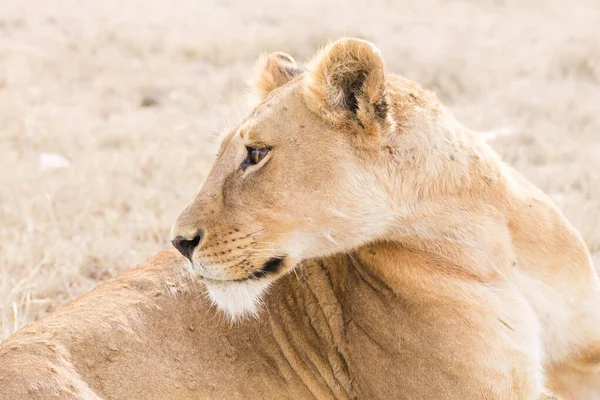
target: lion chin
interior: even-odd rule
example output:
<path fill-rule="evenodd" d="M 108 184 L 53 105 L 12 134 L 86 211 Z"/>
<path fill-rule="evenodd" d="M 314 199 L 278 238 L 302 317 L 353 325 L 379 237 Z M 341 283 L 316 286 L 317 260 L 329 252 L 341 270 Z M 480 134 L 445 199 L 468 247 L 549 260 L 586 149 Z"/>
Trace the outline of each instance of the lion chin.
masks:
<path fill-rule="evenodd" d="M 203 280 L 207 294 L 212 304 L 222 311 L 232 323 L 237 322 L 248 317 L 257 317 L 259 313 L 262 298 L 270 285 L 270 281 L 264 280 L 236 282 L 226 281 L 221 282 L 217 281 L 208 282 Z"/>

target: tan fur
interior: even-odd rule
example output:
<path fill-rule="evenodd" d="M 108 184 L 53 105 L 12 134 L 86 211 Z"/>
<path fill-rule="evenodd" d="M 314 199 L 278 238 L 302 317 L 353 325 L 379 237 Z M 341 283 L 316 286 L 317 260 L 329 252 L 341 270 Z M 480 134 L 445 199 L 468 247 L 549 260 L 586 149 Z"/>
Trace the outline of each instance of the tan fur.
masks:
<path fill-rule="evenodd" d="M 288 82 L 293 77 L 301 73 L 302 69 L 298 67 L 292 56 L 282 52 L 277 52 L 261 56 L 257 61 L 255 67 L 255 76 L 251 85 L 252 93 L 258 101 L 264 99 L 270 92 Z"/>
<path fill-rule="evenodd" d="M 476 135 L 459 124 L 431 93 L 402 77 L 384 73 L 382 56 L 371 43 L 347 38 L 326 47 L 304 71 L 289 58 L 278 54 L 262 62 L 256 78 L 259 103 L 248 118 L 224 138 L 219 155 L 200 192 L 174 224 L 171 236 L 192 239 L 200 228 L 205 235 L 188 262 L 170 250 L 123 274 L 51 316 L 18 332 L 0 347 L 0 394 L 7 398 L 270 398 L 527 399 L 552 398 L 547 389 L 564 399 L 600 399 L 600 286 L 582 239 L 548 198 L 507 165 Z M 263 162 L 243 169 L 249 146 L 271 148 Z M 280 268 L 264 270 L 273 259 L 283 259 Z M 224 311 L 209 308 L 209 300 Z"/>

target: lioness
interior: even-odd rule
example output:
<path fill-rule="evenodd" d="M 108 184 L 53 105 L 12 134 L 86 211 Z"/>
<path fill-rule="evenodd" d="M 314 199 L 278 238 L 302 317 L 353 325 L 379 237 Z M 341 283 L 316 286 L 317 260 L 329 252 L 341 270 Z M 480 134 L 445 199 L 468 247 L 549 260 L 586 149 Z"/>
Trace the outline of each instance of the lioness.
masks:
<path fill-rule="evenodd" d="M 566 399 L 600 399 L 600 319 L 598 278 L 581 238 L 547 197 L 507 166 L 478 136 L 459 125 L 430 92 L 400 76 L 385 74 L 381 54 L 370 42 L 345 38 L 326 47 L 304 69 L 285 53 L 270 54 L 258 62 L 255 90 L 258 104 L 244 121 L 225 136 L 215 163 L 199 193 L 172 227 L 173 244 L 188 260 L 169 250 L 110 281 L 65 308 L 15 334 L 0 347 L 0 394 L 5 398 L 112 398 L 203 399 L 213 398 L 510 399 L 542 399 L 547 388 Z"/>

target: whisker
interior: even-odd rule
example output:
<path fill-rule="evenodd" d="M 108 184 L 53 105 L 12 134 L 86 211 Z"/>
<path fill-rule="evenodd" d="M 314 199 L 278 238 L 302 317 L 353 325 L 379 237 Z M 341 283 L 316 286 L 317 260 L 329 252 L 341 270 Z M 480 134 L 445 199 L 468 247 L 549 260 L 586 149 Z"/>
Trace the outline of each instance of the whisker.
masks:
<path fill-rule="evenodd" d="M 245 236 L 245 238 L 252 237 L 253 237 L 254 234 L 261 232 L 265 229 L 264 228 L 262 229 L 257 230 L 253 232 L 252 232 Z"/>

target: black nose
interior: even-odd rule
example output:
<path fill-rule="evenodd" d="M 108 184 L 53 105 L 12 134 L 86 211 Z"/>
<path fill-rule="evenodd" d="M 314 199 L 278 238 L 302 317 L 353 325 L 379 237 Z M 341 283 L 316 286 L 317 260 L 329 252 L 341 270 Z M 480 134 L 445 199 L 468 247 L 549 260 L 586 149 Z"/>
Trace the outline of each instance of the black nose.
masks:
<path fill-rule="evenodd" d="M 173 239 L 172 242 L 173 245 L 180 253 L 191 261 L 191 258 L 194 250 L 201 241 L 203 236 L 202 231 L 198 231 L 198 233 L 191 239 L 187 239 L 182 236 L 178 236 Z"/>

